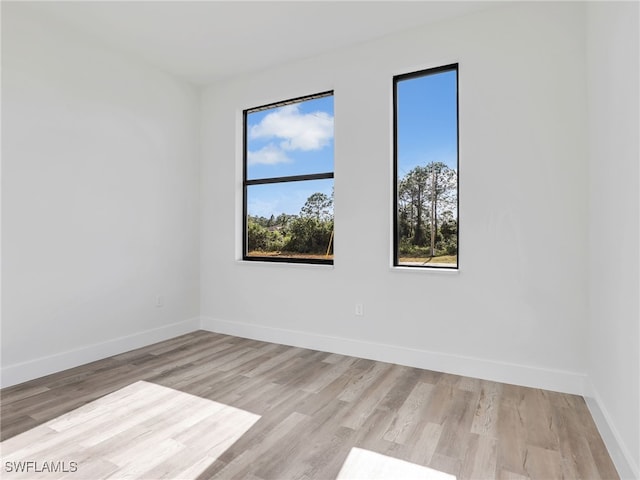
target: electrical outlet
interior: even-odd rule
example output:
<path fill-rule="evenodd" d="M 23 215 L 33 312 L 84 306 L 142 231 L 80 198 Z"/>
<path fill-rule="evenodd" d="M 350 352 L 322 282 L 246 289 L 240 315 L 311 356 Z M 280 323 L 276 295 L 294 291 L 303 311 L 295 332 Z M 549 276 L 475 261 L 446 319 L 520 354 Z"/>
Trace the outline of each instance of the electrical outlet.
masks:
<path fill-rule="evenodd" d="M 364 316 L 364 311 L 363 304 L 359 303 L 358 302 L 355 306 L 355 315 L 358 316 Z"/>

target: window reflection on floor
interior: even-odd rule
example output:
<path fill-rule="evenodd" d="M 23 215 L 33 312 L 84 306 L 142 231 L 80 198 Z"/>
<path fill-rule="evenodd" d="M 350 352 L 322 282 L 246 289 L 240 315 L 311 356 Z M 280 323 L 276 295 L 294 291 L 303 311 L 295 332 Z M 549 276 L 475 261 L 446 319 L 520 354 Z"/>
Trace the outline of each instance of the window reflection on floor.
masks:
<path fill-rule="evenodd" d="M 391 457 L 367 450 L 358 448 L 352 448 L 336 480 L 354 480 L 358 479 L 375 480 L 394 480 L 398 479 L 409 480 L 417 479 L 426 480 L 457 480 L 454 475 L 449 474 L 423 466 Z"/>
<path fill-rule="evenodd" d="M 55 479 L 65 477 L 77 479 L 120 478 L 167 478 L 194 479 L 201 473 L 259 420 L 260 416 L 223 404 L 152 383 L 138 381 L 1 443 L 3 472 L 2 478 Z"/>

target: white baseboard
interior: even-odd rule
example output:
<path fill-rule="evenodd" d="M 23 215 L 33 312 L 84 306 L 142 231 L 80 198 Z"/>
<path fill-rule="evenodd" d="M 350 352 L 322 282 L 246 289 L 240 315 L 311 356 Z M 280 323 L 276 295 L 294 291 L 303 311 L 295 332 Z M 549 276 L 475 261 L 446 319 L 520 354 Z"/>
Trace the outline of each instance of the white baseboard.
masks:
<path fill-rule="evenodd" d="M 203 317 L 194 318 L 127 336 L 121 337 L 21 363 L 2 367 L 0 384 L 3 388 L 104 358 L 201 329 L 242 337 L 386 362 L 507 383 L 580 395 L 585 395 L 585 374 L 541 368 L 405 347 L 330 336 L 319 334 Z"/>
<path fill-rule="evenodd" d="M 634 462 L 629 450 L 620 436 L 597 391 L 584 374 L 487 360 L 464 356 L 324 335 L 320 334 L 203 317 L 197 317 L 180 322 L 37 359 L 13 365 L 3 366 L 1 370 L 0 385 L 3 388 L 175 337 L 201 329 L 241 337 L 346 355 L 506 383 L 550 390 L 584 396 L 589 409 L 614 463 L 622 479 L 640 479 L 640 468 Z"/>
<path fill-rule="evenodd" d="M 114 355 L 145 346 L 198 330 L 200 326 L 200 318 L 194 318 L 126 336 L 121 337 L 48 356 L 12 365 L 3 366 L 1 370 L 0 384 L 2 388 L 17 384 Z"/>
<path fill-rule="evenodd" d="M 584 396 L 587 405 L 621 479 L 624 480 L 640 479 L 640 466 L 635 463 L 630 451 L 621 437 L 598 392 L 590 381 L 587 383 L 587 391 Z"/>
<path fill-rule="evenodd" d="M 437 352 L 330 336 L 319 334 L 216 319 L 208 317 L 201 317 L 201 329 L 247 338 L 363 358 L 495 381 L 579 395 L 583 395 L 586 376 L 579 373 L 534 367 Z"/>

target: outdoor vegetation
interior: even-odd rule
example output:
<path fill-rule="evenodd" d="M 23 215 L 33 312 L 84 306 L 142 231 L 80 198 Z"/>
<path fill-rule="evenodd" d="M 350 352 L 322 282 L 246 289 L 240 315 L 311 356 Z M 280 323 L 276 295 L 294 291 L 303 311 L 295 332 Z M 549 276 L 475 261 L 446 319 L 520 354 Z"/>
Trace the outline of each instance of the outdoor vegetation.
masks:
<path fill-rule="evenodd" d="M 455 264 L 457 260 L 457 235 L 458 231 L 457 214 L 457 172 L 441 162 L 433 162 L 423 166 L 416 166 L 398 181 L 398 217 L 399 263 L 436 263 Z M 270 256 L 316 258 L 333 258 L 333 197 L 319 192 L 311 195 L 297 215 L 283 213 L 269 217 L 248 215 L 247 219 L 248 245 L 248 256 Z"/>
<path fill-rule="evenodd" d="M 245 258 L 318 263 L 332 263 L 334 238 L 333 159 L 334 113 L 332 91 L 245 110 L 246 139 L 244 165 L 245 210 Z M 395 179 L 394 264 L 411 266 L 458 267 L 458 191 L 457 64 L 394 77 L 395 119 L 394 147 Z M 380 222 L 389 221 L 386 213 L 380 212 Z"/>
<path fill-rule="evenodd" d="M 398 209 L 397 213 L 398 257 L 399 263 L 457 263 L 457 235 L 458 231 L 457 214 L 457 171 L 440 162 L 433 162 L 423 166 L 416 166 L 398 181 Z"/>
<path fill-rule="evenodd" d="M 283 213 L 277 216 L 273 215 L 269 218 L 248 215 L 247 220 L 247 238 L 248 256 L 271 256 L 333 259 L 333 231 L 334 227 L 333 210 L 333 198 L 323 193 L 318 192 L 311 195 L 307 200 L 297 216 Z"/>

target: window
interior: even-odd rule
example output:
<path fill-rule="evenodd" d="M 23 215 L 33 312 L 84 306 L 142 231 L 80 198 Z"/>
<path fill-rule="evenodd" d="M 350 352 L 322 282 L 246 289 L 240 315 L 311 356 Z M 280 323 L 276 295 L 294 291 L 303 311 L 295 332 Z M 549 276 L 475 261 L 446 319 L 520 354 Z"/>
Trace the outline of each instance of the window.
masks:
<path fill-rule="evenodd" d="M 458 66 L 456 64 L 397 76 L 393 79 L 394 111 L 394 266 L 458 269 L 458 263 L 458 77 Z"/>
<path fill-rule="evenodd" d="M 282 262 L 333 264 L 334 217 L 333 208 L 334 122 L 333 91 L 249 109 L 244 111 L 244 164 L 243 259 Z"/>

